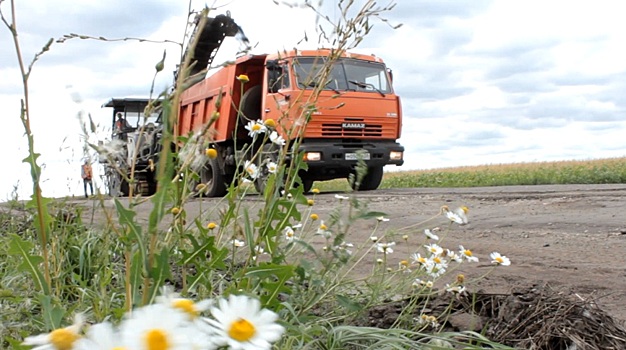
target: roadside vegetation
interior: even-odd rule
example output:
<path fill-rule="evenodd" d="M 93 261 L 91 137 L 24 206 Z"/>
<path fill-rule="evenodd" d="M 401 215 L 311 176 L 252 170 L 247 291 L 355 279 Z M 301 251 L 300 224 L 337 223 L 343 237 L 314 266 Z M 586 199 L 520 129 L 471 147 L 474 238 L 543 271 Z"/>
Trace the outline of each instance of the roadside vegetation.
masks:
<path fill-rule="evenodd" d="M 578 184 L 597 184 L 626 183 L 626 157 L 622 158 L 609 158 L 601 159 L 519 163 L 456 167 L 420 170 L 385 172 L 380 188 L 457 187 L 511 186 L 520 185 Z M 341 180 L 326 181 L 314 184 L 322 191 L 345 191 L 349 189 L 348 182 Z"/>

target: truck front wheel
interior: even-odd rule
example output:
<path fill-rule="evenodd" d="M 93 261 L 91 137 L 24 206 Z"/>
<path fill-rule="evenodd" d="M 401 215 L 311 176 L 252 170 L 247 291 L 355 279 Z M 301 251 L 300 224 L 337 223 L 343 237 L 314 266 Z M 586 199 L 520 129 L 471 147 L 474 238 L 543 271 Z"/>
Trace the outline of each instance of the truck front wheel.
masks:
<path fill-rule="evenodd" d="M 226 195 L 226 189 L 225 180 L 219 165 L 217 159 L 209 159 L 202 169 L 200 174 L 202 183 L 205 184 L 206 187 L 204 191 L 204 195 L 208 197 L 218 197 Z"/>
<path fill-rule="evenodd" d="M 352 185 L 353 189 L 360 191 L 368 191 L 377 189 L 382 181 L 383 175 L 383 166 L 378 166 L 376 167 L 369 167 L 367 173 L 363 178 L 360 184 L 354 183 Z"/>

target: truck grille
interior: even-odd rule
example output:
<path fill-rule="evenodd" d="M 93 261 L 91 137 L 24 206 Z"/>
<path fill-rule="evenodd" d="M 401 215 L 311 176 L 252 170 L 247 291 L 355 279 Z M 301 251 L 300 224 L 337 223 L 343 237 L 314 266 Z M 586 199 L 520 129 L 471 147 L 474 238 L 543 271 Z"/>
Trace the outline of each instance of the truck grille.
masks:
<path fill-rule="evenodd" d="M 340 122 L 338 123 L 322 123 L 322 136 L 327 137 L 336 137 L 340 138 L 345 137 L 381 137 L 383 129 L 381 124 L 366 124 L 364 128 L 354 129 L 356 128 L 346 128 L 342 127 L 342 123 Z"/>

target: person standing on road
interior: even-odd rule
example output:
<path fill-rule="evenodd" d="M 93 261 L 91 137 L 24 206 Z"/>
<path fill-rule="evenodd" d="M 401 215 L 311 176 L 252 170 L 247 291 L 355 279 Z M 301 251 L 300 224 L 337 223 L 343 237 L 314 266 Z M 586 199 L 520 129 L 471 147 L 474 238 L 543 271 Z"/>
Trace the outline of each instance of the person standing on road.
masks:
<path fill-rule="evenodd" d="M 84 163 L 81 168 L 81 176 L 83 180 L 85 198 L 88 198 L 87 186 L 89 186 L 91 196 L 92 194 L 93 196 L 93 192 L 92 175 L 93 175 L 92 168 L 87 159 L 86 161 L 85 159 Z"/>

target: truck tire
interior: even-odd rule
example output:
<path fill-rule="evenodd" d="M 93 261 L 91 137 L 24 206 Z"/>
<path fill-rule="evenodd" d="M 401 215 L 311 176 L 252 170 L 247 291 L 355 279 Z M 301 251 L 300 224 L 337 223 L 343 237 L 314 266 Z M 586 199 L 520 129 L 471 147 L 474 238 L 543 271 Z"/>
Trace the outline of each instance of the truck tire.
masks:
<path fill-rule="evenodd" d="M 361 191 L 367 191 L 374 190 L 378 188 L 382 180 L 383 176 L 383 166 L 378 166 L 376 167 L 369 167 L 367 173 L 363 178 L 360 184 L 357 186 L 356 182 L 352 185 L 354 190 Z"/>
<path fill-rule="evenodd" d="M 308 194 L 311 190 L 313 185 L 313 180 L 304 179 L 302 180 L 303 188 L 303 192 L 304 194 Z"/>
<path fill-rule="evenodd" d="M 226 187 L 223 174 L 217 159 L 209 159 L 201 170 L 200 174 L 202 183 L 206 185 L 204 195 L 208 197 L 220 197 L 226 195 Z"/>

